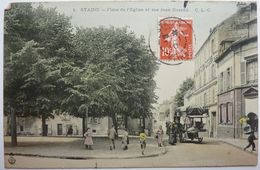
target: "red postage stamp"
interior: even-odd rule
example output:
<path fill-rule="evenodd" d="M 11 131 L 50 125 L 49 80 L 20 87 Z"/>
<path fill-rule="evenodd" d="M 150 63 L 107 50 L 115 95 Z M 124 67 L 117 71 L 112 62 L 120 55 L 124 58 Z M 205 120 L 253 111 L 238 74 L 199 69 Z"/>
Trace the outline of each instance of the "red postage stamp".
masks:
<path fill-rule="evenodd" d="M 192 58 L 193 52 L 192 47 L 192 40 L 193 42 L 192 35 L 193 31 L 192 30 L 192 20 L 185 20 L 173 17 L 169 17 L 160 20 L 160 60 L 191 60 Z"/>

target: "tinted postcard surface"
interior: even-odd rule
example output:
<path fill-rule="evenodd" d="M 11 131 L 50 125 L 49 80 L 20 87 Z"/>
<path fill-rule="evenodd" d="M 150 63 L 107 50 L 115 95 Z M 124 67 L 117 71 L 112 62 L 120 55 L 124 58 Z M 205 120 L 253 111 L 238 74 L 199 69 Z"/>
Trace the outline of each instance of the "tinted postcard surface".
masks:
<path fill-rule="evenodd" d="M 4 164 L 5 168 L 147 168 L 205 167 L 229 167 L 246 166 L 257 169 L 258 159 L 258 77 L 257 2 L 237 1 L 91 1 L 57 1 L 55 2 L 15 2 L 5 5 L 3 29 L 4 93 L 3 104 Z"/>

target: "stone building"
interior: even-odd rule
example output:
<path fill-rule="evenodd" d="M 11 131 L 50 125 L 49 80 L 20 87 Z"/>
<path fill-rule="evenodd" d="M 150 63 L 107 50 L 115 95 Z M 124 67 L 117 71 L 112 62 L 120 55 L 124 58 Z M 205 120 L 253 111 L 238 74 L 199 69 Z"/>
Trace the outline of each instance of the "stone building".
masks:
<path fill-rule="evenodd" d="M 243 137 L 243 128 L 246 124 L 241 124 L 239 120 L 244 116 L 251 112 L 257 115 L 258 113 L 258 64 L 257 41 L 257 27 L 256 4 L 253 3 L 241 10 L 246 10 L 250 11 L 249 18 L 239 27 L 245 27 L 247 31 L 246 34 L 243 34 L 243 37 L 237 40 L 231 40 L 227 43 L 224 39 L 220 44 L 220 54 L 215 60 L 217 64 L 218 84 L 218 109 L 219 111 L 217 123 L 218 123 L 217 136 L 220 137 L 232 137 L 234 138 Z"/>
<path fill-rule="evenodd" d="M 173 121 L 175 111 L 176 107 L 174 101 L 174 99 L 170 99 L 172 100 L 167 100 L 161 103 L 154 112 L 153 119 L 154 117 L 153 124 L 153 130 L 156 131 L 159 127 L 161 124 L 165 133 L 166 131 L 166 122 L 169 121 Z"/>
<path fill-rule="evenodd" d="M 56 115 L 53 119 L 51 118 L 46 119 L 46 125 L 45 127 L 47 131 L 47 136 L 66 136 L 68 131 L 69 127 L 72 127 L 73 131 L 72 136 L 83 136 L 83 122 L 82 118 L 78 118 L 73 116 L 67 115 Z M 42 122 L 41 118 L 35 117 L 17 117 L 17 135 L 32 135 L 37 136 L 41 135 L 42 131 Z M 91 128 L 93 132 L 93 135 L 98 136 L 106 136 L 109 128 L 112 126 L 112 119 L 106 116 L 101 118 L 97 118 L 89 117 L 87 121 L 87 127 Z M 145 130 L 147 135 L 151 135 L 152 131 L 152 118 L 136 119 L 128 118 L 128 131 L 130 135 L 138 135 L 141 129 L 141 125 L 145 125 Z M 4 135 L 10 135 L 10 116 L 4 116 Z M 125 126 L 124 124 L 124 120 L 119 114 L 117 117 L 118 128 L 118 132 L 120 135 L 122 130 Z"/>
<path fill-rule="evenodd" d="M 247 26 L 245 22 L 249 21 L 250 11 L 251 11 L 250 7 L 242 7 L 244 8 L 239 8 L 237 12 L 220 23 L 217 26 L 210 30 L 210 33 L 206 40 L 195 55 L 194 60 L 195 61 L 194 86 L 193 90 L 186 96 L 188 101 L 191 101 L 193 106 L 196 106 L 206 108 L 209 110 L 209 117 L 207 121 L 208 127 L 208 136 L 213 137 L 217 137 L 218 117 L 218 109 L 217 98 L 218 91 L 217 66 L 214 60 L 219 57 L 222 53 L 224 49 L 228 48 L 233 42 L 247 35 L 248 31 Z"/>
<path fill-rule="evenodd" d="M 73 136 L 82 136 L 83 133 L 82 128 L 82 118 L 79 118 L 68 115 L 57 115 L 54 119 L 50 118 L 46 119 L 46 125 L 47 135 L 50 136 L 64 136 L 68 133 L 68 128 L 71 126 L 73 130 Z M 37 136 L 41 135 L 42 131 L 42 125 L 41 118 L 35 117 L 18 117 L 17 120 L 17 134 L 20 135 L 33 135 Z M 90 117 L 87 122 L 88 126 L 92 128 L 94 135 L 106 135 L 109 127 L 112 124 L 108 117 L 100 118 L 92 118 Z M 9 128 L 10 122 L 7 116 L 5 116 L 4 119 L 4 134 L 6 135 L 10 135 L 8 130 Z"/>

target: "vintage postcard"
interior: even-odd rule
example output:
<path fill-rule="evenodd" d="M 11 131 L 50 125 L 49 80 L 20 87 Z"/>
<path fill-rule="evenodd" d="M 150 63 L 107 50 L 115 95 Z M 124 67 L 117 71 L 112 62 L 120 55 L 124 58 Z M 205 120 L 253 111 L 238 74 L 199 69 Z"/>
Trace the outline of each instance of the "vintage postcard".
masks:
<path fill-rule="evenodd" d="M 2 43 L 3 49 L 3 94 L 2 98 L 3 142 L 3 169 L 52 169 L 135 168 L 152 168 L 241 167 L 255 169 L 259 168 L 258 161 L 259 132 L 258 125 L 258 64 L 257 1 L 129 1 L 125 0 L 113 1 L 67 1 L 11 1 L 3 3 Z"/>

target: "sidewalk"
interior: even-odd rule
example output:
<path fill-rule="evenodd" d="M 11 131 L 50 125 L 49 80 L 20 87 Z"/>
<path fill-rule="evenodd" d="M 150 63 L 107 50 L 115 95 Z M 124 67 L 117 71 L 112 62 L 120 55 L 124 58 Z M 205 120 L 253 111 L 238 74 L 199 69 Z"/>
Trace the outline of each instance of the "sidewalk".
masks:
<path fill-rule="evenodd" d="M 107 137 L 94 137 L 93 140 L 94 144 L 93 146 L 94 150 L 89 150 L 85 149 L 83 142 L 84 142 L 84 138 L 72 137 L 18 137 L 18 147 L 10 147 L 10 137 L 4 137 L 5 145 L 4 151 L 7 156 L 11 153 L 15 155 L 31 156 L 40 157 L 58 158 L 67 159 L 101 159 L 136 158 L 149 157 L 158 156 L 167 152 L 164 147 L 160 148 L 156 145 L 156 141 L 151 138 L 147 139 L 147 146 L 145 151 L 145 155 L 141 154 L 140 144 L 138 138 L 130 138 L 130 143 L 128 146 L 128 150 L 124 151 L 122 148 L 121 140 L 120 138 L 115 141 L 116 149 L 111 151 L 109 148 L 109 142 Z"/>
<path fill-rule="evenodd" d="M 248 144 L 248 143 L 247 139 L 242 139 L 226 138 L 206 138 L 209 140 L 214 140 L 222 142 L 233 146 L 239 149 L 243 150 Z M 245 152 L 248 152 L 253 154 L 258 155 L 258 140 L 255 140 L 254 142 L 256 146 L 256 151 L 251 152 L 253 151 L 251 151 L 251 147 L 246 150 Z"/>

